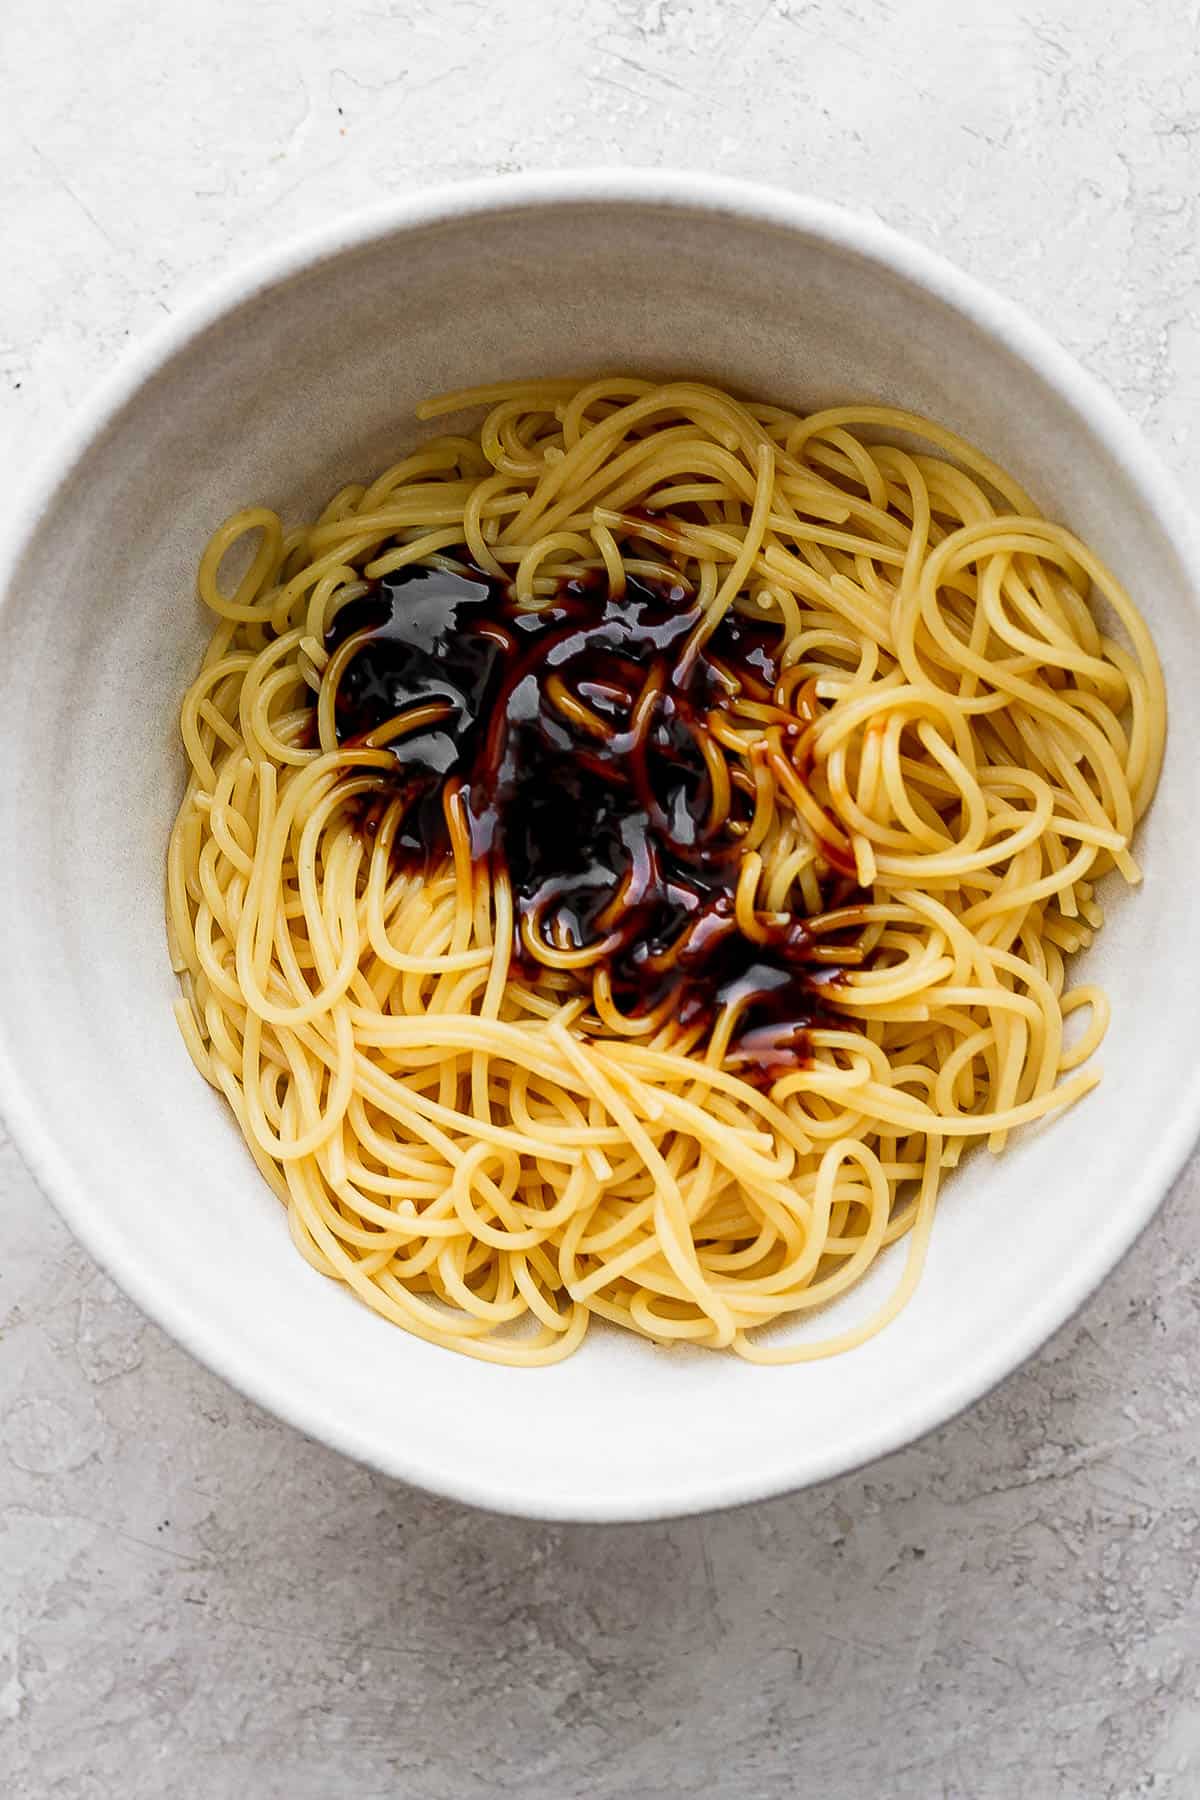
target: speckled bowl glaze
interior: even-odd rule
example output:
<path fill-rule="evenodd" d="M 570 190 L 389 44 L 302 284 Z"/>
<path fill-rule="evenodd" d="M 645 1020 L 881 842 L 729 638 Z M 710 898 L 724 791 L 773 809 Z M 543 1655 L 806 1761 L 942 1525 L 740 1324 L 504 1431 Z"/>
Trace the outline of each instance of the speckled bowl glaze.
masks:
<path fill-rule="evenodd" d="M 1087 964 L 1114 1001 L 1103 1086 L 1061 1119 L 1024 1135 L 1001 1160 L 976 1153 L 946 1186 L 922 1286 L 896 1324 L 854 1353 L 816 1364 L 763 1369 L 709 1353 L 661 1349 L 600 1329 L 569 1363 L 527 1373 L 461 1359 L 396 1331 L 303 1263 L 224 1106 L 196 1075 L 176 1030 L 162 920 L 164 844 L 183 781 L 176 708 L 211 627 L 194 598 L 194 566 L 210 530 L 234 506 L 261 500 L 295 519 L 348 478 L 376 469 L 418 436 L 411 408 L 427 392 L 510 375 L 613 369 L 692 373 L 798 406 L 868 396 L 929 413 L 980 442 L 1111 561 L 1145 608 L 1163 654 L 1174 716 L 1187 720 L 1200 692 L 1200 604 L 1188 520 L 1170 481 L 1118 407 L 1038 328 L 938 259 L 877 225 L 810 200 L 700 176 L 607 172 L 463 185 L 392 204 L 275 251 L 169 322 L 80 414 L 45 474 L 11 518 L 0 564 L 0 696 L 5 778 L 0 787 L 0 1106 L 34 1172 L 81 1239 L 147 1312 L 229 1381 L 304 1431 L 395 1476 L 487 1507 L 559 1519 L 633 1519 L 689 1512 L 769 1495 L 821 1480 L 906 1443 L 975 1399 L 1037 1348 L 1109 1271 L 1157 1207 L 1200 1126 L 1200 950 L 1187 916 L 1200 882 L 1196 757 L 1185 732 L 1171 738 L 1161 789 L 1139 842 L 1145 888 L 1106 894 L 1111 918 Z M 897 1251 L 822 1324 L 838 1327 L 876 1305 L 900 1271 Z"/>

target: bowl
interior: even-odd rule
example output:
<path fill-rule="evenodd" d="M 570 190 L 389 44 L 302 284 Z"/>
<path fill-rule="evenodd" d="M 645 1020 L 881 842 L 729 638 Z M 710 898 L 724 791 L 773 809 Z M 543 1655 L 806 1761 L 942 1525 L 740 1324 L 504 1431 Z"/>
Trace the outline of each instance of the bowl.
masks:
<path fill-rule="evenodd" d="M 419 436 L 412 406 L 427 393 L 507 376 L 590 371 L 687 372 L 800 407 L 868 396 L 933 415 L 984 446 L 1111 562 L 1145 609 L 1163 656 L 1176 721 L 1200 703 L 1200 604 L 1190 526 L 1171 482 L 1117 406 L 1039 328 L 939 259 L 872 222 L 810 200 L 708 177 L 608 171 L 462 185 L 403 200 L 276 250 L 171 320 L 80 415 L 12 523 L 0 565 L 0 699 L 6 777 L 0 788 L 0 1107 L 40 1183 L 80 1238 L 144 1310 L 232 1384 L 311 1435 L 398 1478 L 493 1509 L 559 1519 L 640 1519 L 706 1509 L 802 1487 L 899 1447 L 949 1417 L 1017 1366 L 1082 1303 L 1150 1218 L 1200 1127 L 1200 948 L 1187 916 L 1200 879 L 1195 752 L 1178 729 L 1138 848 L 1146 879 L 1139 893 L 1108 892 L 1109 922 L 1085 965 L 1114 1003 L 1102 1087 L 1059 1119 L 1020 1135 L 1002 1159 L 975 1152 L 946 1184 L 921 1287 L 894 1325 L 859 1349 L 824 1362 L 765 1368 L 698 1350 L 663 1350 L 602 1328 L 566 1363 L 525 1373 L 461 1358 L 390 1327 L 302 1261 L 223 1104 L 196 1075 L 177 1031 L 163 925 L 163 853 L 183 780 L 176 711 L 211 628 L 194 596 L 195 563 L 213 526 L 239 504 L 264 501 L 294 519 Z M 836 1329 L 872 1308 L 900 1275 L 900 1247 L 822 1323 Z"/>

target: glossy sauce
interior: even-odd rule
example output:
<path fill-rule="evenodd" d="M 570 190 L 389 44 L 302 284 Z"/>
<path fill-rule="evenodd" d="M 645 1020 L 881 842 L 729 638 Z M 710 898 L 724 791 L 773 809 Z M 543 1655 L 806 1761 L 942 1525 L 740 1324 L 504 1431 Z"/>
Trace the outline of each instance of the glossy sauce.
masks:
<path fill-rule="evenodd" d="M 697 618 L 686 584 L 628 579 L 624 596 L 612 598 L 606 580 L 567 583 L 553 601 L 534 612 L 516 607 L 505 584 L 416 565 L 402 568 L 341 610 L 326 641 L 330 651 L 353 635 L 361 639 L 340 680 L 334 709 L 339 742 L 361 740 L 412 708 L 423 708 L 419 728 L 387 742 L 409 802 L 397 842 L 399 853 L 435 859 L 449 848 L 443 800 L 451 782 L 461 789 L 474 855 L 507 869 L 518 918 L 536 943 L 561 952 L 599 948 L 617 1008 L 635 1017 L 660 1008 L 685 1027 L 711 1023 L 723 1005 L 741 1003 L 728 1061 L 749 1078 L 774 1076 L 806 1059 L 808 1028 L 834 1022 L 820 1001 L 839 969 L 813 954 L 815 940 L 802 919 L 761 916 L 761 943 L 742 934 L 733 909 L 743 831 L 755 808 L 743 775 L 734 775 L 727 812 L 717 813 L 705 750 L 718 753 L 704 720 L 740 691 L 766 702 L 776 682 L 778 630 L 728 615 L 698 652 L 684 652 Z M 513 975 L 533 976 L 535 960 L 518 934 Z M 848 884 L 840 879 L 829 903 L 844 904 Z M 590 987 L 595 962 L 577 971 Z"/>

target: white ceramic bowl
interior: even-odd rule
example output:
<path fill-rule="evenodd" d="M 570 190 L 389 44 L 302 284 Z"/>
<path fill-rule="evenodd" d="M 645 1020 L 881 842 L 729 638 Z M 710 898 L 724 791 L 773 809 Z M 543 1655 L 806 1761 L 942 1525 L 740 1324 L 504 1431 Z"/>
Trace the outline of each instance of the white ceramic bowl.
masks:
<path fill-rule="evenodd" d="M 479 1504 L 536 1516 L 616 1520 L 699 1510 L 810 1484 L 904 1444 L 979 1396 L 1064 1322 L 1145 1225 L 1190 1146 L 1200 1121 L 1200 952 L 1188 913 L 1200 883 L 1193 712 L 1200 698 L 1200 609 L 1185 514 L 1169 480 L 1117 407 L 1037 327 L 931 255 L 872 223 L 810 201 L 707 177 L 611 172 L 464 185 L 399 203 L 281 249 L 185 312 L 129 361 L 84 414 L 16 521 L 1 564 L 0 699 L 4 754 L 0 801 L 0 1105 L 35 1173 L 78 1235 L 147 1312 L 232 1383 L 309 1433 L 392 1474 Z M 510 375 L 608 369 L 693 373 L 797 405 L 868 396 L 927 412 L 984 445 L 1114 564 L 1144 606 L 1162 651 L 1177 728 L 1139 851 L 1148 877 L 1140 894 L 1110 893 L 1111 918 L 1088 967 L 1110 990 L 1114 1011 L 1101 1090 L 997 1161 L 978 1153 L 947 1185 L 920 1291 L 894 1326 L 853 1354 L 811 1365 L 762 1369 L 703 1352 L 665 1352 L 599 1329 L 569 1363 L 528 1373 L 468 1361 L 405 1336 L 311 1271 L 290 1246 L 283 1213 L 251 1164 L 229 1115 L 193 1070 L 176 1029 L 162 921 L 163 850 L 182 781 L 176 707 L 211 627 L 194 598 L 194 565 L 212 527 L 236 505 L 260 500 L 298 518 L 346 479 L 376 469 L 416 436 L 411 407 L 427 392 Z M 833 1325 L 860 1315 L 897 1277 L 901 1250 L 838 1309 Z"/>

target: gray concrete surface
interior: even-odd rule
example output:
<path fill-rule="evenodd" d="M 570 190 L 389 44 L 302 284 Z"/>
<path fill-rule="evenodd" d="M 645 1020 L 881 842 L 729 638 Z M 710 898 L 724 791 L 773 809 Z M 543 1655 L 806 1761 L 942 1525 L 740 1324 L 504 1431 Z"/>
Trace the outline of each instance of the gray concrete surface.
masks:
<path fill-rule="evenodd" d="M 1097 1800 L 1200 1795 L 1199 1164 L 1101 1295 L 1037 1360 L 980 1407 L 907 1453 L 818 1491 L 704 1521 L 608 1530 L 534 1526 L 486 1517 L 393 1486 L 301 1439 L 228 1391 L 146 1323 L 75 1245 L 0 1141 L 0 1792 L 14 1800 L 527 1800 L 937 1800 Z M 3 480 L 15 479 L 121 347 L 210 276 L 275 236 L 422 182 L 495 170 L 614 161 L 682 163 L 768 178 L 863 207 L 939 248 L 1034 311 L 1114 388 L 1194 491 L 1200 467 L 1194 412 L 1200 389 L 1200 7 L 1180 0 L 959 0 L 559 0 L 552 4 L 287 0 L 48 1 L 0 10 Z"/>

